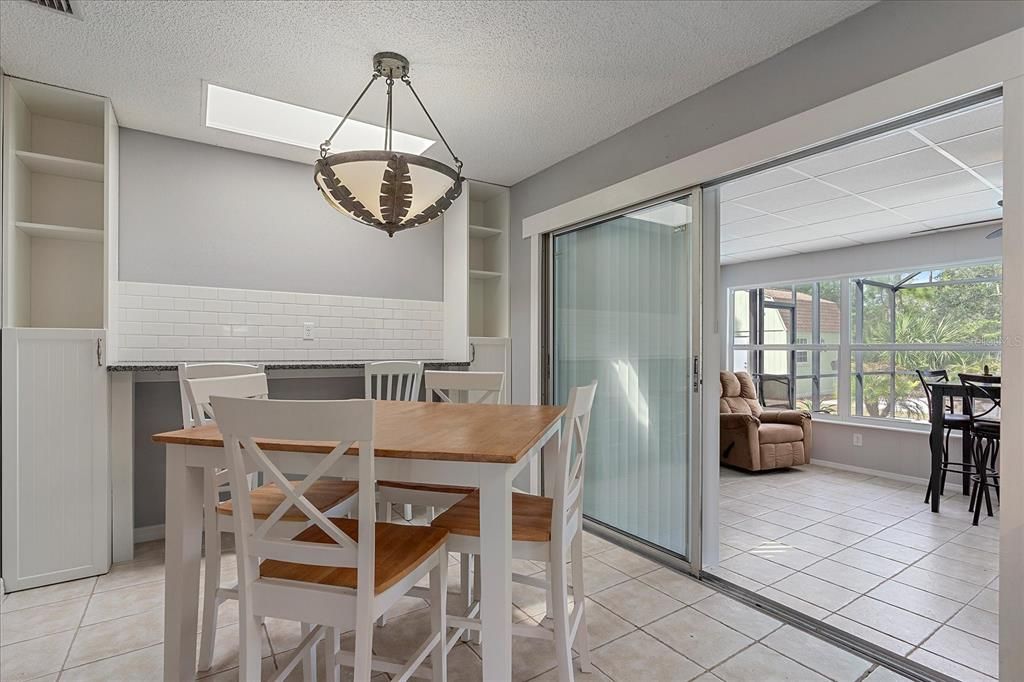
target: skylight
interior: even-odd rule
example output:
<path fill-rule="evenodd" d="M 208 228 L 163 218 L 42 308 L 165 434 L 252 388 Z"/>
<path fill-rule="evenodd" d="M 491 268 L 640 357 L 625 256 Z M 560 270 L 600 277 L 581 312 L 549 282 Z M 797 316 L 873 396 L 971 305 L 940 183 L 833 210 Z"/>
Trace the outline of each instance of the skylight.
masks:
<path fill-rule="evenodd" d="M 315 150 L 330 134 L 341 119 L 339 115 L 327 113 L 207 83 L 206 96 L 205 125 L 209 127 Z M 331 146 L 333 152 L 383 148 L 384 127 L 359 121 L 350 118 L 339 132 Z M 436 141 L 395 130 L 393 134 L 393 150 L 420 155 Z"/>

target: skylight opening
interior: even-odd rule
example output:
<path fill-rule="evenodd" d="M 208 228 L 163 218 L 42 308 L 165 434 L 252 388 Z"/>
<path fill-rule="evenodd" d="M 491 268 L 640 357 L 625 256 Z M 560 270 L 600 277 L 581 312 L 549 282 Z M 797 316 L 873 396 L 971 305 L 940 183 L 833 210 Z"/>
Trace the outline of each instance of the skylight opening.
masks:
<path fill-rule="evenodd" d="M 341 120 L 341 116 L 227 88 L 206 82 L 205 123 L 207 127 L 314 150 L 327 138 Z M 332 152 L 371 149 L 383 149 L 384 127 L 349 118 L 335 137 L 331 146 Z M 394 130 L 392 146 L 393 150 L 420 155 L 436 141 Z"/>

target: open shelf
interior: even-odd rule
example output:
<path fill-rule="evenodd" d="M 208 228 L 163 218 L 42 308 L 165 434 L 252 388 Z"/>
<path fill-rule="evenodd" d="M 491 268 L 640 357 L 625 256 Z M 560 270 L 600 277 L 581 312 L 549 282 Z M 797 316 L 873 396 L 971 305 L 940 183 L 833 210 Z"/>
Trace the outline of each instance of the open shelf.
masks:
<path fill-rule="evenodd" d="M 468 226 L 469 234 L 472 237 L 485 239 L 499 236 L 502 234 L 502 230 L 500 229 L 471 224 Z"/>
<path fill-rule="evenodd" d="M 80 241 L 102 242 L 104 238 L 103 230 L 66 226 L 26 222 L 16 222 L 15 226 L 20 230 L 34 237 Z"/>
<path fill-rule="evenodd" d="M 496 279 L 502 277 L 503 273 L 494 271 L 487 270 L 469 269 L 469 277 L 472 279 Z"/>
<path fill-rule="evenodd" d="M 102 182 L 104 175 L 104 168 L 103 164 L 28 151 L 19 150 L 14 153 L 32 172 L 44 174 Z"/>

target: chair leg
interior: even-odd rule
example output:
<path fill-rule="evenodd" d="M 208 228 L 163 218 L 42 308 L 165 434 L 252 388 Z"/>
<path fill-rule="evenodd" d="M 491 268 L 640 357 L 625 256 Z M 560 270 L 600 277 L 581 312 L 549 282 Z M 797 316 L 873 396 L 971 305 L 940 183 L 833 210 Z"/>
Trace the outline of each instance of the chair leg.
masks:
<path fill-rule="evenodd" d="M 581 672 L 586 673 L 592 672 L 592 667 L 590 659 L 590 646 L 585 607 L 585 593 L 583 569 L 583 549 L 582 545 L 583 539 L 582 528 L 580 528 L 573 539 L 571 547 L 572 557 L 572 589 L 574 609 L 579 608 L 581 616 L 576 635 L 575 646 L 579 654 L 579 663 Z"/>
<path fill-rule="evenodd" d="M 473 581 L 476 573 L 473 569 L 473 555 L 462 553 L 460 556 L 460 595 L 461 605 L 467 614 L 473 603 L 475 596 Z M 467 629 L 462 635 L 460 639 L 464 642 L 470 642 L 472 631 Z"/>
<path fill-rule="evenodd" d="M 317 677 L 316 656 L 316 645 L 314 644 L 304 656 L 301 663 L 302 669 L 303 682 L 315 682 Z M 305 623 L 300 623 L 300 631 L 302 638 L 309 634 L 312 628 L 311 624 Z M 329 660 L 326 655 L 324 660 Z"/>
<path fill-rule="evenodd" d="M 547 586 L 545 590 L 545 606 L 546 610 L 545 615 L 545 619 L 549 619 L 554 617 L 554 602 L 552 574 L 552 565 L 549 561 L 545 566 L 545 574 L 547 578 Z"/>
<path fill-rule="evenodd" d="M 216 510 L 217 498 L 217 491 L 213 473 L 208 471 L 204 487 L 204 524 L 205 570 L 203 601 L 203 613 L 200 649 L 197 662 L 198 671 L 208 671 L 212 666 L 216 633 L 219 602 L 217 598 L 217 593 L 220 586 L 221 558 L 221 541 Z"/>
<path fill-rule="evenodd" d="M 259 619 L 253 612 L 253 607 L 246 593 L 251 590 L 251 578 L 259 571 L 255 560 L 242 557 L 238 559 L 239 573 L 239 680 L 261 680 L 262 635 L 263 629 Z M 248 589 L 245 583 L 250 583 Z"/>
<path fill-rule="evenodd" d="M 565 559 L 561 548 L 555 548 L 556 543 L 553 539 L 549 567 L 551 571 L 548 577 L 553 603 L 553 610 L 550 614 L 554 621 L 554 641 L 557 661 L 558 677 L 561 682 L 570 682 L 574 679 L 572 662 L 571 645 L 569 637 L 568 588 Z"/>
<path fill-rule="evenodd" d="M 433 682 L 446 682 L 447 678 L 447 597 L 447 587 L 448 557 L 446 549 L 438 552 L 437 564 L 430 572 L 430 607 L 431 633 L 438 636 L 438 643 L 430 655 Z M 463 555 L 463 565 L 467 564 L 470 557 Z"/>
<path fill-rule="evenodd" d="M 325 675 L 326 682 L 340 682 L 341 678 L 340 669 L 340 665 L 338 661 L 338 655 L 340 651 L 340 641 L 341 633 L 337 628 L 327 627 L 325 631 L 324 643 Z M 358 642 L 360 632 L 356 636 Z M 357 680 L 362 678 L 355 677 Z M 372 636 L 372 628 L 370 632 Z M 365 679 L 369 679 L 368 675 Z"/>
<path fill-rule="evenodd" d="M 482 593 L 481 581 L 482 583 L 481 559 L 481 555 L 473 555 L 473 594 L 478 601 L 481 597 Z M 482 629 L 477 629 L 473 636 L 476 644 L 482 644 Z"/>

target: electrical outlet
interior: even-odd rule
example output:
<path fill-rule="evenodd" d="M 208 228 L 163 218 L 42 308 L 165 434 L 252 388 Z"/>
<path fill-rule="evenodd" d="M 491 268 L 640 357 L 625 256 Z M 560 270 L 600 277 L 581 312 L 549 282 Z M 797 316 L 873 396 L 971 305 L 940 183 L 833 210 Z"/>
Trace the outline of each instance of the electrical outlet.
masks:
<path fill-rule="evenodd" d="M 863 443 L 862 434 L 858 433 L 853 433 L 853 445 L 856 447 L 862 447 Z"/>
<path fill-rule="evenodd" d="M 310 341 L 314 340 L 315 336 L 315 322 L 305 322 L 303 325 L 303 340 Z"/>

